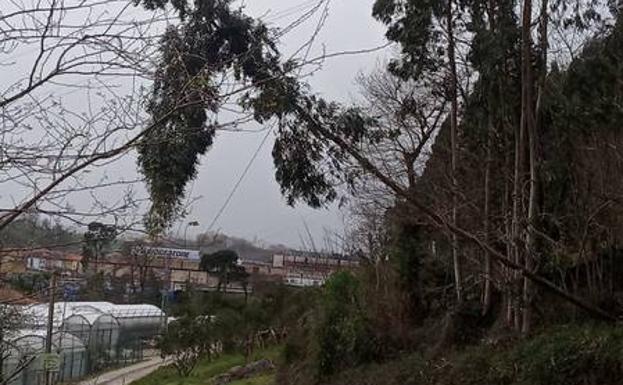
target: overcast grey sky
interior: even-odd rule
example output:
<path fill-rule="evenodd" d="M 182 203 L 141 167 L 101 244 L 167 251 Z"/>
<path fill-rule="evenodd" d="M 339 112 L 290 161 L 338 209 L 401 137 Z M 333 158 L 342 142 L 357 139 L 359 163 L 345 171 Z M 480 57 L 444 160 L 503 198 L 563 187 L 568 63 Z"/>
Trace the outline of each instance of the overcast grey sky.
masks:
<path fill-rule="evenodd" d="M 136 124 L 136 131 L 142 127 L 141 118 L 135 122 L 117 121 L 95 118 L 107 99 L 107 91 L 119 95 L 136 95 L 131 91 L 140 89 L 139 85 L 150 86 L 123 76 L 101 77 L 95 85 L 84 87 L 97 79 L 91 77 L 69 75 L 28 97 L 37 96 L 36 114 L 30 113 L 30 97 L 15 108 L 15 112 L 27 112 L 6 141 L 19 148 L 38 148 L 44 143 L 52 143 L 54 151 L 68 139 L 72 150 L 80 148 L 79 142 L 87 146 L 98 143 L 97 131 L 106 132 L 111 121 L 112 127 Z M 325 232 L 343 232 L 343 214 L 336 208 L 315 211 L 303 205 L 288 207 L 275 181 L 271 153 L 274 138 L 271 133 L 235 194 L 211 230 L 274 244 L 283 243 L 294 247 L 301 246 L 301 236 L 308 244 L 307 227 L 321 248 Z M 182 237 L 187 222 L 198 221 L 200 226 L 187 229 L 189 238 L 207 230 L 264 138 L 265 132 L 219 132 L 212 148 L 203 159 L 196 181 L 189 187 L 188 196 L 201 198 L 194 202 L 187 218 L 173 227 Z M 125 186 L 90 188 L 107 182 L 138 179 L 135 153 L 130 153 L 113 160 L 100 162 L 59 186 L 55 191 L 54 201 L 42 202 L 39 208 L 80 213 L 106 212 L 105 208 L 123 204 Z M 331 0 L 326 21 L 308 56 L 317 57 L 325 53 L 371 49 L 385 44 L 384 28 L 371 17 L 373 0 Z M 389 54 L 386 49 L 370 53 L 332 57 L 308 80 L 315 92 L 329 99 L 345 102 L 353 100 L 356 92 L 354 81 L 359 71 L 370 71 Z M 14 207 L 28 200 L 50 182 L 51 174 L 34 174 L 19 167 L 15 169 L 7 168 L 1 176 L 0 207 Z M 246 12 L 260 18 L 273 27 L 285 27 L 316 4 L 319 0 L 245 0 Z M 13 52 L 1 58 L 0 89 L 10 95 L 15 84 L 25 84 L 38 51 L 39 44 L 26 43 Z M 312 36 L 322 12 L 318 12 L 309 21 L 282 37 L 280 48 L 286 58 L 292 55 Z M 120 217 L 130 223 L 139 222 L 146 206 L 129 214 L 82 217 L 81 228 L 88 221 L 97 220 L 107 222 L 118 221 Z M 110 17 L 129 6 L 125 0 L 98 3 L 102 17 Z M 131 26 L 142 20 L 150 20 L 153 14 L 130 6 L 124 14 Z M 87 15 L 80 10 L 67 16 L 67 25 L 79 24 Z M 137 111 L 137 115 L 146 115 L 140 97 L 136 97 L 127 111 Z M 116 140 L 128 139 L 124 130 L 118 135 L 105 141 L 107 149 L 120 145 Z M 146 191 L 141 183 L 131 186 L 137 197 L 146 198 Z M 44 169 L 50 168 L 55 157 L 35 161 Z M 258 131 L 261 126 L 250 124 L 243 129 Z M 156 38 L 164 24 L 150 30 Z M 147 63 L 157 55 L 147 54 L 142 57 Z M 125 106 L 129 99 L 112 99 Z M 145 44 L 147 50 L 156 48 L 157 44 Z M 58 33 L 61 39 L 71 29 Z M 71 164 L 73 157 L 62 161 Z M 28 4 L 38 4 L 36 0 L 29 0 Z M 224 113 L 220 120 L 228 120 Z"/>
<path fill-rule="evenodd" d="M 301 235 L 307 240 L 304 222 L 308 225 L 319 247 L 325 230 L 343 232 L 343 214 L 335 207 L 329 210 L 313 210 L 302 205 L 292 208 L 286 204 L 275 181 L 271 154 L 272 140 L 271 136 L 213 229 L 232 235 L 241 236 L 249 239 L 258 238 L 271 243 L 282 243 L 299 247 Z M 220 133 L 208 155 L 203 159 L 199 174 L 192 191 L 194 196 L 203 196 L 192 207 L 192 212 L 187 221 L 198 221 L 202 226 L 188 229 L 189 234 L 205 230 L 212 221 L 262 140 L 264 133 Z M 322 53 L 323 45 L 326 52 L 371 48 L 385 44 L 383 27 L 371 17 L 373 0 L 332 0 L 329 16 L 312 52 L 312 58 Z M 328 98 L 343 101 L 351 101 L 356 90 L 354 79 L 359 71 L 370 70 L 387 55 L 387 50 L 363 55 L 337 57 L 327 60 L 320 71 L 309 80 L 315 91 Z M 270 22 L 284 13 L 284 11 L 310 1 L 256 0 L 246 0 L 248 12 L 254 16 L 265 15 Z M 312 19 L 306 26 L 284 37 L 282 41 L 282 49 L 286 52 L 291 52 L 299 47 L 310 35 L 315 26 Z M 273 21 L 277 25 L 284 25 L 291 21 L 292 17 Z"/>

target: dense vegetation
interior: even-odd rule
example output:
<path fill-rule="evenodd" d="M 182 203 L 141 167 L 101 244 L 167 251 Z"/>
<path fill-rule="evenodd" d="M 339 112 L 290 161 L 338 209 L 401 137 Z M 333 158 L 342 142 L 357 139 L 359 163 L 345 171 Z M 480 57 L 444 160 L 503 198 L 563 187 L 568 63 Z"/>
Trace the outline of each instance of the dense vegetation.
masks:
<path fill-rule="evenodd" d="M 620 353 L 622 347 L 620 332 L 607 328 L 590 326 L 582 327 L 573 326 L 549 329 L 538 334 L 529 340 L 494 344 L 486 344 L 469 348 L 437 358 L 427 358 L 420 353 L 412 353 L 382 364 L 372 363 L 344 371 L 330 380 L 327 384 L 348 384 L 371 385 L 379 384 L 396 385 L 416 385 L 427 384 L 450 385 L 509 385 L 530 384 L 534 385 L 565 384 L 618 384 L 622 373 Z"/>
<path fill-rule="evenodd" d="M 300 319 L 311 307 L 317 291 L 291 289 L 272 283 L 256 283 L 253 296 L 230 294 L 218 291 L 214 292 L 195 291 L 190 285 L 172 306 L 171 313 L 176 319 L 169 324 L 166 332 L 158 341 L 158 347 L 164 356 L 170 356 L 173 360 L 172 365 L 180 377 L 187 378 L 194 376 L 202 362 L 209 362 L 213 360 L 220 360 L 223 355 L 242 355 L 248 363 L 256 356 L 256 351 L 278 346 L 283 343 L 287 330 L 295 328 Z"/>
<path fill-rule="evenodd" d="M 261 124 L 276 122 L 274 156 L 277 180 L 289 203 L 303 202 L 317 208 L 347 196 L 355 219 L 349 246 L 365 262 L 360 272 L 336 274 L 290 328 L 278 381 L 285 384 L 328 383 L 381 383 L 446 384 L 614 384 L 621 374 L 620 333 L 612 326 L 623 313 L 621 301 L 621 186 L 622 154 L 620 123 L 623 119 L 623 18 L 618 1 L 507 0 L 428 1 L 376 0 L 371 14 L 387 27 L 386 37 L 400 47 L 400 53 L 385 66 L 360 78 L 363 103 L 346 106 L 322 99 L 296 75 L 301 62 L 281 60 L 275 38 L 261 21 L 232 10 L 231 1 L 217 0 L 191 5 L 184 1 L 170 2 L 180 15 L 180 28 L 171 31 L 161 45 L 160 80 L 154 87 L 150 112 L 157 129 L 146 134 L 140 159 L 154 203 L 150 225 L 155 233 L 169 227 L 187 181 L 193 178 L 199 157 L 209 147 L 214 131 L 213 115 L 221 106 L 216 79 L 230 69 L 248 91 L 237 102 Z M 144 149 L 168 137 L 182 138 L 181 145 L 201 134 L 196 146 L 184 146 L 183 163 L 149 154 Z M 168 1 L 143 1 L 150 8 L 167 6 Z M 191 75 L 183 89 L 177 83 Z M 176 94 L 186 107 L 180 111 Z M 158 166 L 163 161 L 173 169 Z"/>

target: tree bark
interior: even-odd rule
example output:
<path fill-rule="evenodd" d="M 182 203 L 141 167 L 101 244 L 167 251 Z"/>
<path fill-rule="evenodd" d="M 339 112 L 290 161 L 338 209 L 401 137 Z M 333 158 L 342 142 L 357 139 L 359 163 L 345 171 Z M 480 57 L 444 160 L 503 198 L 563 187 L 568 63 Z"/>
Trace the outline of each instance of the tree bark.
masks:
<path fill-rule="evenodd" d="M 522 40 L 522 60 L 523 66 L 522 93 L 522 112 L 529 139 L 530 192 L 528 210 L 528 224 L 526 236 L 526 243 L 525 268 L 532 272 L 535 267 L 535 256 L 539 254 L 535 231 L 539 215 L 537 198 L 539 186 L 538 164 L 539 164 L 537 147 L 538 141 L 538 133 L 542 127 L 537 127 L 537 117 L 541 116 L 542 101 L 546 78 L 547 68 L 547 29 L 548 17 L 547 12 L 548 0 L 542 0 L 540 14 L 540 25 L 539 29 L 540 35 L 539 44 L 541 52 L 541 62 L 537 95 L 537 102 L 535 107 L 533 93 L 534 81 L 532 71 L 532 62 L 533 62 L 531 29 L 532 19 L 532 0 L 525 0 L 523 13 Z M 527 334 L 532 330 L 532 304 L 535 294 L 535 289 L 529 279 L 524 278 L 523 295 L 523 302 L 522 333 Z M 541 118 L 538 123 L 543 123 Z"/>
<path fill-rule="evenodd" d="M 524 169 L 525 131 L 525 125 L 523 124 L 524 116 L 522 111 L 521 121 L 519 126 L 515 131 L 515 150 L 513 188 L 512 229 L 512 237 L 511 242 L 513 263 L 518 264 L 522 264 L 521 229 L 521 223 L 523 200 L 523 192 L 522 190 Z M 510 276 L 511 297 L 512 317 L 511 324 L 517 331 L 521 327 L 518 315 L 519 309 L 517 295 L 520 291 L 518 285 L 518 281 L 520 278 L 516 272 Z"/>
<path fill-rule="evenodd" d="M 484 188 L 484 222 L 483 226 L 484 238 L 484 242 L 488 244 L 490 243 L 490 232 L 491 184 L 491 178 L 492 148 L 493 142 L 492 138 L 493 132 L 493 119 L 490 111 L 487 143 Z M 484 251 L 485 274 L 483 300 L 483 314 L 487 314 L 491 306 L 492 286 L 492 263 L 490 254 L 488 251 Z"/>
<path fill-rule="evenodd" d="M 531 35 L 532 13 L 532 0 L 524 0 L 522 15 L 522 96 L 521 119 L 522 130 L 527 133 L 529 141 L 529 171 L 530 175 L 529 188 L 529 196 L 526 235 L 526 248 L 524 258 L 524 266 L 529 271 L 533 270 L 534 239 L 532 228 L 534 224 L 536 209 L 536 156 L 535 151 L 536 141 L 533 120 L 532 91 L 532 40 Z M 531 327 L 531 307 L 532 289 L 529 280 L 523 279 L 522 302 L 522 318 L 521 327 L 522 333 L 528 333 Z"/>
<path fill-rule="evenodd" d="M 452 189 L 452 224 L 457 227 L 457 216 L 458 212 L 457 193 L 458 186 L 457 177 L 457 160 L 458 112 L 458 84 L 455 51 L 455 43 L 453 23 L 453 0 L 448 0 L 447 19 L 449 72 L 451 107 L 450 117 L 451 131 L 451 167 Z M 454 271 L 455 289 L 457 302 L 460 306 L 463 301 L 463 295 L 462 262 L 459 254 L 458 245 L 458 238 L 456 234 L 452 232 L 451 236 L 452 252 Z"/>
<path fill-rule="evenodd" d="M 347 153 L 367 172 L 376 178 L 398 196 L 402 198 L 413 207 L 418 210 L 430 220 L 432 224 L 445 229 L 461 238 L 478 246 L 481 250 L 489 252 L 493 260 L 529 279 L 535 283 L 566 301 L 575 305 L 594 318 L 610 322 L 616 322 L 617 318 L 601 309 L 562 289 L 552 282 L 527 269 L 523 265 L 516 263 L 508 256 L 500 252 L 490 245 L 485 243 L 475 235 L 445 219 L 432 208 L 425 204 L 394 180 L 385 174 L 368 159 L 344 139 L 310 115 L 304 107 L 296 106 L 296 112 L 305 118 L 309 123 L 308 129 L 321 139 L 331 141 Z"/>
<path fill-rule="evenodd" d="M 489 105 L 487 134 L 486 157 L 484 183 L 484 219 L 483 224 L 484 242 L 490 244 L 491 188 L 491 174 L 492 152 L 494 128 L 494 109 L 492 101 Z M 492 263 L 490 254 L 484 250 L 485 268 L 485 275 L 482 304 L 482 315 L 488 314 L 491 306 L 492 286 Z M 489 26 L 491 34 L 495 34 L 495 4 L 494 0 L 490 0 L 488 12 L 489 22 Z M 489 95 L 491 102 L 493 95 Z"/>

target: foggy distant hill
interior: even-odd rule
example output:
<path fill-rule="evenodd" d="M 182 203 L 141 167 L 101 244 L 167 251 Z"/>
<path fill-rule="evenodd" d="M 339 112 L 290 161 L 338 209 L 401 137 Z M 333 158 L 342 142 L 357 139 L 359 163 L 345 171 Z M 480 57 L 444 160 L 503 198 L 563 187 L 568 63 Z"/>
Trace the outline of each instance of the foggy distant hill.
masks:
<path fill-rule="evenodd" d="M 0 244 L 4 247 L 53 247 L 58 250 L 63 250 L 76 252 L 81 250 L 82 247 L 80 243 L 82 236 L 77 230 L 64 226 L 57 222 L 53 222 L 45 218 L 40 218 L 35 215 L 25 215 L 12 223 L 0 233 Z"/>

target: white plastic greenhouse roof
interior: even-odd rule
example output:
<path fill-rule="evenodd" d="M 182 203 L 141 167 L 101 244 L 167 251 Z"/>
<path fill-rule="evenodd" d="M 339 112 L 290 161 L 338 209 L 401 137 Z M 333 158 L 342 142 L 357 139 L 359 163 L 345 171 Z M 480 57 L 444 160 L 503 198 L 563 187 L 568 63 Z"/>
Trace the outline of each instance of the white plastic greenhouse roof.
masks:
<path fill-rule="evenodd" d="M 48 304 L 37 304 L 33 305 L 26 306 L 22 309 L 22 313 L 25 318 L 25 323 L 34 327 L 45 327 L 48 322 Z M 59 304 L 55 304 L 54 313 L 53 323 L 54 327 L 58 327 L 62 323 L 63 315 L 67 311 Z"/>
<path fill-rule="evenodd" d="M 53 343 L 57 349 L 64 350 L 82 350 L 86 348 L 84 344 L 78 337 L 68 332 L 64 332 L 58 331 L 53 333 L 52 338 Z"/>
<path fill-rule="evenodd" d="M 7 342 L 12 346 L 21 351 L 39 351 L 45 349 L 46 332 L 45 330 L 35 329 L 20 329 L 10 336 Z M 52 334 L 52 344 L 55 349 L 65 350 L 69 349 L 74 350 L 80 350 L 85 349 L 83 342 L 78 338 L 70 333 L 57 331 Z"/>
<path fill-rule="evenodd" d="M 92 312 L 78 312 L 71 315 L 65 317 L 64 321 L 76 318 L 76 317 L 85 321 L 89 326 L 93 326 L 97 322 L 105 322 L 116 325 L 118 324 L 116 317 L 109 313 L 100 312 L 94 311 L 96 312 L 90 311 Z"/>
<path fill-rule="evenodd" d="M 88 312 L 99 311 L 104 313 L 109 312 L 111 308 L 115 306 L 115 305 L 109 302 L 102 301 L 100 302 L 91 302 L 80 301 L 76 302 L 62 302 L 72 309 L 74 313 Z"/>
<path fill-rule="evenodd" d="M 55 303 L 54 309 L 53 328 L 58 329 L 62 326 L 63 320 L 75 315 L 79 315 L 85 318 L 92 325 L 101 315 L 109 315 L 117 319 L 147 317 L 159 318 L 165 316 L 161 309 L 153 305 L 145 304 L 126 304 L 118 305 L 108 302 L 103 301 L 99 302 L 83 302 L 59 302 Z M 26 318 L 26 324 L 34 328 L 42 328 L 46 326 L 48 321 L 48 304 L 44 303 L 32 305 L 23 306 L 21 310 Z"/>
<path fill-rule="evenodd" d="M 76 302 L 64 302 L 73 309 L 79 311 L 82 309 L 95 309 L 102 312 L 109 312 L 115 305 L 113 303 L 104 301 L 78 301 Z"/>
<path fill-rule="evenodd" d="M 34 352 L 43 350 L 45 348 L 46 332 L 43 330 L 39 330 L 23 329 L 17 331 L 10 337 L 8 342 L 17 349 L 21 351 L 25 351 Z"/>
<path fill-rule="evenodd" d="M 153 305 L 145 304 L 114 304 L 109 302 L 101 301 L 99 302 L 65 302 L 68 308 L 71 308 L 73 314 L 81 314 L 84 312 L 90 312 L 94 309 L 103 313 L 108 313 L 116 317 L 127 317 L 140 316 L 145 317 L 156 316 L 161 317 L 163 313 L 160 308 Z"/>
<path fill-rule="evenodd" d="M 153 305 L 145 304 L 136 304 L 132 305 L 115 305 L 110 313 L 117 318 L 149 317 L 163 317 L 164 315 L 161 309 Z"/>
<path fill-rule="evenodd" d="M 46 332 L 45 330 L 35 329 L 19 329 L 21 330 L 17 330 L 11 337 L 12 342 L 13 341 L 26 337 L 40 337 L 45 339 L 46 337 Z"/>

